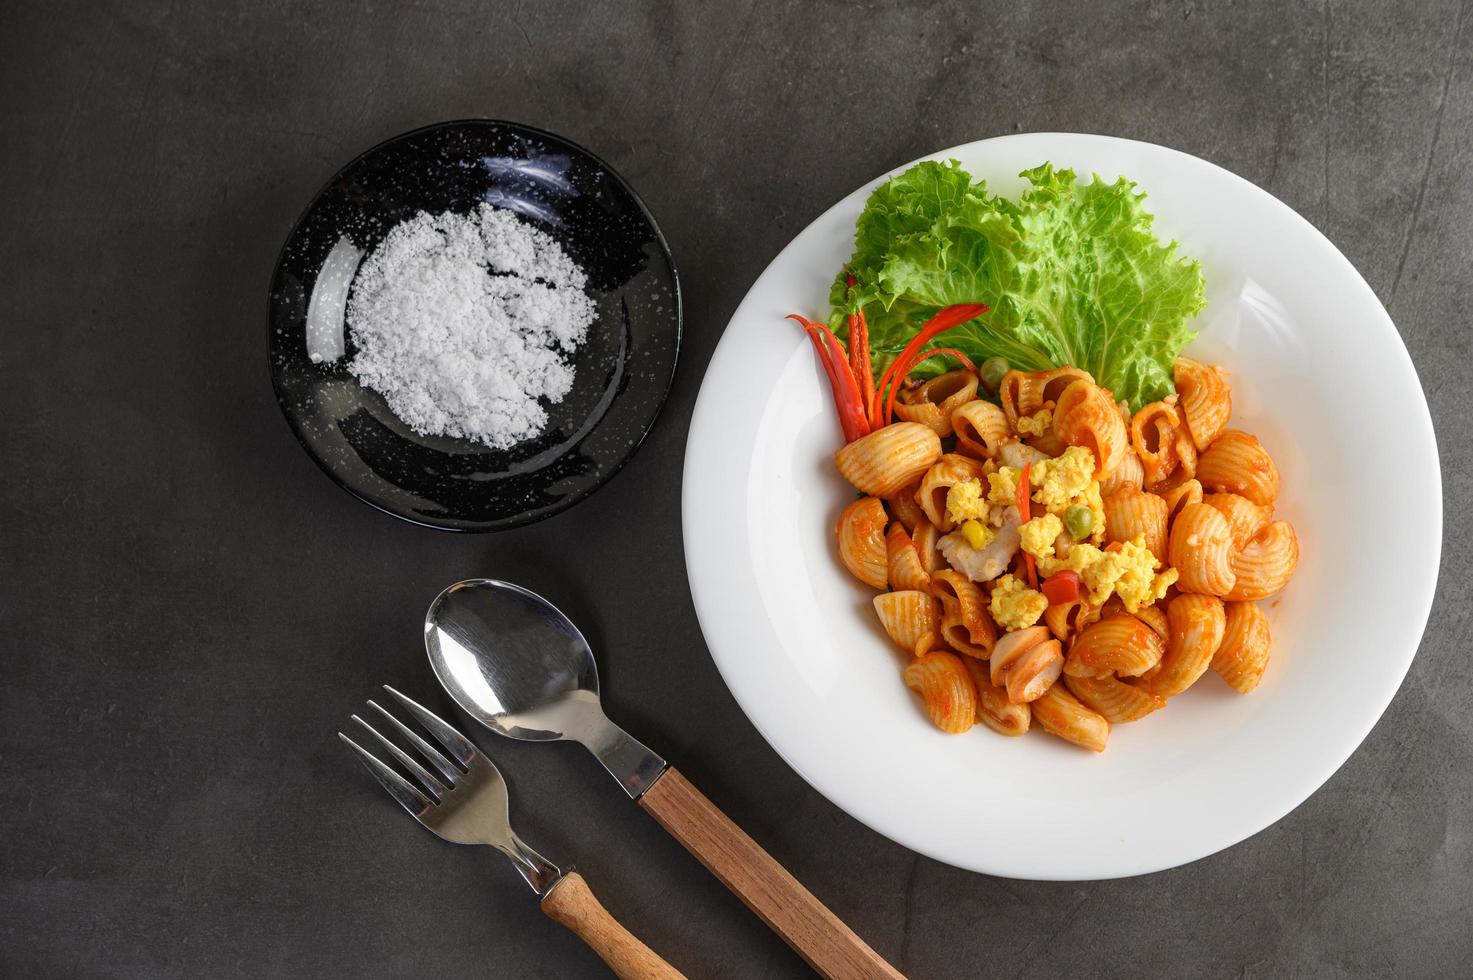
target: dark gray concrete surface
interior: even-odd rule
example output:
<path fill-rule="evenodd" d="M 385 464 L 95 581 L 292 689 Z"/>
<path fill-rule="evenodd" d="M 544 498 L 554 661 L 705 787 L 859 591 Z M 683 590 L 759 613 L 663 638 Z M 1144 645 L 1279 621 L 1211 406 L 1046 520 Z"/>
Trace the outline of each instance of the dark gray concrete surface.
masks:
<path fill-rule="evenodd" d="M 1473 959 L 1473 688 L 1470 647 L 1473 416 L 1468 385 L 1473 273 L 1473 29 L 1467 2 L 846 4 L 836 3 L 23 3 L 0 3 L 0 927 L 0 974 L 19 977 L 408 976 L 568 977 L 599 974 L 598 960 L 548 920 L 499 856 L 445 846 L 411 824 L 349 759 L 333 734 L 381 681 L 436 699 L 417 633 L 425 603 L 444 583 L 477 573 L 516 578 L 563 601 L 601 650 L 610 710 L 673 760 L 887 957 L 913 976 L 1468 977 Z M 1442 451 L 1447 533 L 1438 601 L 1417 661 L 1386 716 L 1346 766 L 1297 811 L 1242 845 L 1175 871 L 1102 884 L 1036 884 L 986 878 L 918 858 L 829 806 L 778 759 L 735 706 L 706 653 L 688 595 L 676 512 L 684 437 L 704 367 L 730 313 L 764 264 L 812 217 L 869 177 L 927 151 L 976 138 L 1028 130 L 1100 131 L 1179 147 L 1240 173 L 1303 212 L 1351 258 L 1392 312 L 1426 385 Z M 431 121 L 468 116 L 510 117 L 563 133 L 604 155 L 640 189 L 667 232 L 687 289 L 687 346 L 667 411 L 635 462 L 594 497 L 550 522 L 497 536 L 455 536 L 411 527 L 354 502 L 316 470 L 279 417 L 265 373 L 266 287 L 276 251 L 300 207 L 339 164 L 380 139 Z M 609 904 L 691 976 L 799 977 L 803 964 L 615 788 L 580 749 L 498 743 L 522 835 L 553 857 L 578 864 Z M 1346 533 L 1395 533 L 1394 466 L 1387 472 L 1387 527 Z"/>

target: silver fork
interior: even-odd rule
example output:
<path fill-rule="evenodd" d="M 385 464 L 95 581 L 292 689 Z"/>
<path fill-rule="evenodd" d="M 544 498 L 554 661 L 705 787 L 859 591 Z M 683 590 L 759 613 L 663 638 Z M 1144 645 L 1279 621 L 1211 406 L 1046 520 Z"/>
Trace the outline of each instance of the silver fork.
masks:
<path fill-rule="evenodd" d="M 374 700 L 367 702 L 431 766 L 432 772 L 356 713 L 351 718 L 376 739 L 383 750 L 414 777 L 414 783 L 342 732 L 338 733 L 385 790 L 423 825 L 443 839 L 457 844 L 490 845 L 506 855 L 538 896 L 544 913 L 573 931 L 599 955 L 620 978 L 683 978 L 683 976 L 618 923 L 593 895 L 581 875 L 571 870 L 565 872 L 522 842 L 510 827 L 508 788 L 498 768 L 450 724 L 394 688 L 384 687 L 441 746 L 437 749 Z"/>

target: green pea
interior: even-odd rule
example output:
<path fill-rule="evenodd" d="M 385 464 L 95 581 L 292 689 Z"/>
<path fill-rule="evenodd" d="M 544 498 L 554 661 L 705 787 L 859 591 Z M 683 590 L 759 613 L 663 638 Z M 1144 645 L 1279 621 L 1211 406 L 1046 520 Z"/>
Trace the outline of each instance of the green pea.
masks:
<path fill-rule="evenodd" d="M 1009 361 L 1000 356 L 993 356 L 984 361 L 980 369 L 979 375 L 981 383 L 990 390 L 996 391 L 999 387 L 1003 377 L 1010 369 Z"/>
<path fill-rule="evenodd" d="M 1076 540 L 1082 540 L 1088 537 L 1093 530 L 1094 522 L 1093 512 L 1085 505 L 1075 504 L 1068 507 L 1064 513 L 1064 522 L 1066 530 Z"/>

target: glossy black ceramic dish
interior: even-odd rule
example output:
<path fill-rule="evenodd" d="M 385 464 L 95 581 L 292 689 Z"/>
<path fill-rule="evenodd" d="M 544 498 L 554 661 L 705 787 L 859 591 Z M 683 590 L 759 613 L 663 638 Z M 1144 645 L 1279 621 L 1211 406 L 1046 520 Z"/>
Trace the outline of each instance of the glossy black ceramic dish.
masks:
<path fill-rule="evenodd" d="M 682 319 L 680 288 L 667 245 L 653 218 L 628 184 L 598 157 L 565 139 L 525 126 L 500 121 L 470 120 L 432 125 L 383 142 L 346 165 L 311 202 L 286 239 L 270 286 L 269 365 L 278 403 L 301 444 L 339 485 L 379 509 L 420 525 L 485 532 L 543 519 L 587 497 L 623 466 L 641 443 L 664 403 L 677 361 Z M 575 387 L 559 404 L 547 406 L 549 421 L 543 435 L 503 452 L 467 440 L 418 435 L 393 414 L 379 394 L 360 385 L 346 367 L 355 351 L 344 313 L 357 267 L 394 225 L 421 212 L 472 212 L 482 201 L 513 210 L 556 239 L 585 272 L 598 315 L 583 346 L 573 356 Z"/>

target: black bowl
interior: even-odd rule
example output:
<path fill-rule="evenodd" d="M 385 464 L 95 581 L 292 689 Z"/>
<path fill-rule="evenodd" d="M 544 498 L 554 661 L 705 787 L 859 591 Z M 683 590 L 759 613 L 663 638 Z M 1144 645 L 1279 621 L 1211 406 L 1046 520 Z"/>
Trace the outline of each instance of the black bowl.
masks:
<path fill-rule="evenodd" d="M 681 292 L 668 248 L 653 218 L 629 185 L 602 160 L 574 143 L 534 128 L 499 121 L 469 120 L 438 124 L 401 135 L 370 149 L 339 171 L 299 217 L 280 254 L 270 290 L 269 359 L 277 401 L 300 442 L 334 481 L 367 503 L 407 521 L 443 529 L 486 531 L 526 524 L 549 516 L 592 494 L 630 459 L 660 412 L 675 370 L 682 327 Z M 547 406 L 549 419 L 543 434 L 503 452 L 463 439 L 418 435 L 390 411 L 382 395 L 359 384 L 345 367 L 355 352 L 343 311 L 357 266 L 396 224 L 419 213 L 470 212 L 483 202 L 514 210 L 555 239 L 585 272 L 598 315 L 574 356 L 575 387 L 559 404 Z"/>

